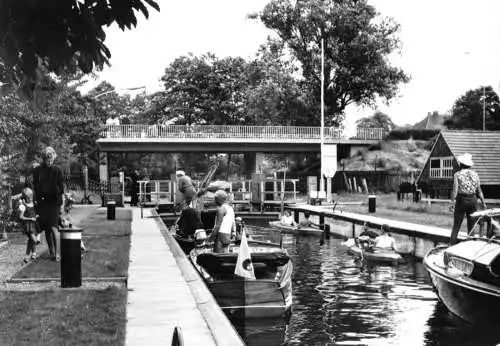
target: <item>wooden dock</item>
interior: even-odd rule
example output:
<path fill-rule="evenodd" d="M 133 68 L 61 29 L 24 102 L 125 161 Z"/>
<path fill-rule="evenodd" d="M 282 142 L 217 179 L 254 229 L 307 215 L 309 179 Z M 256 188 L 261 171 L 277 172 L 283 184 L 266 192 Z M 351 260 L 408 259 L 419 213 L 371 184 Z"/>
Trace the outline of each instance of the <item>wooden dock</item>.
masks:
<path fill-rule="evenodd" d="M 326 205 L 316 206 L 305 204 L 298 204 L 293 206 L 288 206 L 287 209 L 293 211 L 297 222 L 300 218 L 300 213 L 308 213 L 319 218 L 319 224 L 324 225 L 328 225 L 331 233 L 341 236 L 348 237 L 353 237 L 360 233 L 360 228 L 356 228 L 356 225 L 362 225 L 366 223 L 370 228 L 379 228 L 383 225 L 389 225 L 391 233 L 396 240 L 396 244 L 402 249 L 402 252 L 412 253 L 418 258 L 422 259 L 428 251 L 439 243 L 446 243 L 450 240 L 451 230 L 437 227 L 418 224 L 378 217 L 370 214 L 360 214 L 333 209 L 333 205 Z M 352 231 L 348 234 L 336 232 L 335 221 L 342 221 L 352 223 Z M 465 239 L 465 235 L 460 234 L 458 239 Z"/>
<path fill-rule="evenodd" d="M 186 345 L 244 345 L 242 340 L 218 305 L 206 286 L 176 242 L 168 232 L 154 210 L 144 209 L 141 216 L 141 208 L 133 208 L 131 247 L 128 286 L 128 292 L 126 345 L 171 345 L 174 327 L 179 327 L 181 331 L 180 335 Z"/>

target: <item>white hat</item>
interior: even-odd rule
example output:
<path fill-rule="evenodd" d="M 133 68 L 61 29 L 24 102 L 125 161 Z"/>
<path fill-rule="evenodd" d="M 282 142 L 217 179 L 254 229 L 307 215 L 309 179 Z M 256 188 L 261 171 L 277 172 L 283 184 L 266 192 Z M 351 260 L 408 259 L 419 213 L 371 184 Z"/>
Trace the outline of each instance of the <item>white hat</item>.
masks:
<path fill-rule="evenodd" d="M 475 164 L 474 163 L 472 160 L 472 155 L 468 153 L 464 153 L 464 154 L 457 157 L 457 161 L 462 164 L 466 166 L 471 167 Z"/>
<path fill-rule="evenodd" d="M 181 170 L 177 170 L 176 172 L 176 176 L 184 176 L 185 174 L 185 172 Z"/>

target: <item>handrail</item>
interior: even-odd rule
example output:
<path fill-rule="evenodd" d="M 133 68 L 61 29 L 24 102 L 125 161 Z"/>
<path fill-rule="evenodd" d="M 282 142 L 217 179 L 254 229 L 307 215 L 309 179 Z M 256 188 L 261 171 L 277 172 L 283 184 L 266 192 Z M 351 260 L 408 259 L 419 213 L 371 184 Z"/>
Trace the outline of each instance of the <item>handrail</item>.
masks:
<path fill-rule="evenodd" d="M 321 127 L 299 126 L 255 126 L 233 125 L 156 125 L 129 124 L 125 125 L 106 125 L 102 134 L 102 138 L 145 139 L 143 138 L 188 139 L 279 139 L 284 141 L 288 139 L 299 140 L 316 140 L 320 139 Z M 358 128 L 356 135 L 353 139 L 376 140 L 382 139 L 385 131 L 381 128 Z M 334 127 L 324 127 L 324 139 L 348 139 L 340 128 Z"/>

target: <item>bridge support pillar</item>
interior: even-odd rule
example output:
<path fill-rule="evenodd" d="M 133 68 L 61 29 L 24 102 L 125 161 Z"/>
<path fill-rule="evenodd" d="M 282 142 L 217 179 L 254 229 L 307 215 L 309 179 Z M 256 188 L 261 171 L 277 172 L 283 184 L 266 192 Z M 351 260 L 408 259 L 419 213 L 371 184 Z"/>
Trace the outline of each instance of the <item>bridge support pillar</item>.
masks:
<path fill-rule="evenodd" d="M 107 152 L 100 152 L 99 155 L 99 175 L 100 181 L 108 181 L 108 156 Z"/>
<path fill-rule="evenodd" d="M 251 180 L 252 174 L 257 173 L 262 173 L 262 165 L 265 157 L 264 153 L 257 152 L 255 153 L 249 152 L 251 153 L 245 153 L 244 156 L 244 166 L 246 177 Z"/>

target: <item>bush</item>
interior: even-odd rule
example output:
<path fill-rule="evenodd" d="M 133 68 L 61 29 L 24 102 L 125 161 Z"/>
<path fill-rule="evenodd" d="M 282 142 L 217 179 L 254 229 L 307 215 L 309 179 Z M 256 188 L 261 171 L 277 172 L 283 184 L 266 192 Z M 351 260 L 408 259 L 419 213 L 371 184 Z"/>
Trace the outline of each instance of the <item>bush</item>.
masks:
<path fill-rule="evenodd" d="M 415 140 L 430 140 L 439 134 L 440 130 L 436 130 L 414 129 L 403 129 L 399 130 L 394 130 L 389 133 L 386 140 L 407 140 L 411 138 Z"/>

